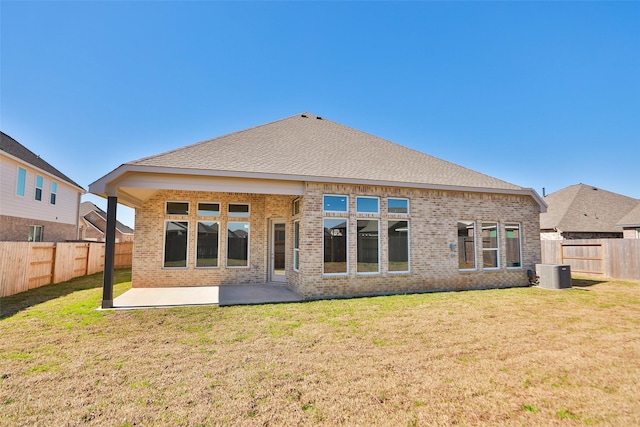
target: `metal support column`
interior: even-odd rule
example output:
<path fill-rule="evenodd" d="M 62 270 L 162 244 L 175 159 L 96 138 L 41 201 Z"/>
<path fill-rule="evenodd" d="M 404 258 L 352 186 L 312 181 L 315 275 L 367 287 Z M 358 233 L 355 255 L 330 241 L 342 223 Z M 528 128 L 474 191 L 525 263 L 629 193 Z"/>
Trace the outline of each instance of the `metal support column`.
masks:
<path fill-rule="evenodd" d="M 114 308 L 113 307 L 114 266 L 115 252 L 116 211 L 117 205 L 117 197 L 113 196 L 109 196 L 108 199 L 107 216 L 107 220 L 105 236 L 105 251 L 104 264 L 103 287 L 103 292 L 102 309 Z"/>

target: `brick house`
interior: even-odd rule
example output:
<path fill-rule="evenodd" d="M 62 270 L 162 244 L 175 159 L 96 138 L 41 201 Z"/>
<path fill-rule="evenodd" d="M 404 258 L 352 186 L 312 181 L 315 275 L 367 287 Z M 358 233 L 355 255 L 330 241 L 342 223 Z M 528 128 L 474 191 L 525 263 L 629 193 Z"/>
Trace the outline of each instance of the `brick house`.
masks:
<path fill-rule="evenodd" d="M 90 185 L 90 192 L 109 198 L 108 213 L 114 217 L 117 202 L 136 208 L 132 282 L 134 287 L 185 286 L 284 282 L 308 299 L 437 290 L 455 290 L 529 285 L 526 272 L 540 261 L 539 213 L 547 208 L 536 192 L 422 153 L 308 113 L 304 113 L 124 164 Z M 111 305 L 109 277 L 105 274 L 105 308 Z"/>
<path fill-rule="evenodd" d="M 107 213 L 90 201 L 81 202 L 80 209 L 79 234 L 81 240 L 105 242 L 105 236 L 107 217 Z M 134 230 L 119 221 L 116 221 L 116 234 L 115 239 L 116 243 L 125 242 L 133 242 Z"/>
<path fill-rule="evenodd" d="M 618 238 L 623 238 L 623 228 L 622 223 L 625 215 L 631 212 L 640 202 L 636 199 L 589 185 L 583 184 L 576 184 L 562 189 L 548 195 L 544 199 L 548 206 L 547 212 L 540 214 L 541 240 L 556 240 Z"/>
<path fill-rule="evenodd" d="M 38 241 L 55 242 L 78 239 L 78 223 L 80 199 L 85 190 L 78 184 L 43 159 L 3 132 L 0 133 L 0 241 Z"/>
<path fill-rule="evenodd" d="M 633 210 L 629 212 L 622 218 L 618 222 L 617 226 L 622 227 L 623 231 L 623 238 L 628 239 L 640 239 L 640 201 Z"/>

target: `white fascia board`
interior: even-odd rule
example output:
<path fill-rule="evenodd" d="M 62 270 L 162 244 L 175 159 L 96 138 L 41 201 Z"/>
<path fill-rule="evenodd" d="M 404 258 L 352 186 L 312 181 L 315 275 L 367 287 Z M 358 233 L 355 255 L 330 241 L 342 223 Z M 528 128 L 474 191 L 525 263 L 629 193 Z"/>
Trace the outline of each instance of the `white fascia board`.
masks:
<path fill-rule="evenodd" d="M 105 233 L 103 232 L 105 231 L 101 230 L 92 223 L 84 218 L 85 217 L 81 217 L 81 218 L 84 222 L 86 226 L 90 227 L 103 234 Z M 93 210 L 92 212 L 94 212 Z"/>
<path fill-rule="evenodd" d="M 118 187 L 122 186 L 129 187 L 142 186 L 142 188 L 164 188 L 169 183 L 173 182 L 177 176 L 183 176 L 183 184 L 174 189 L 211 191 L 210 186 L 212 181 L 203 181 L 205 188 L 196 188 L 184 186 L 187 182 L 192 185 L 193 181 L 185 178 L 189 176 L 196 176 L 214 178 L 235 178 L 247 180 L 275 181 L 318 182 L 415 188 L 450 191 L 519 195 L 531 196 L 538 205 L 541 212 L 546 212 L 548 206 L 533 188 L 508 189 L 419 183 L 361 179 L 264 173 L 231 171 L 156 167 L 125 164 L 89 185 L 89 192 L 103 195 L 109 193 L 116 195 Z M 262 185 L 258 185 L 255 192 L 267 194 L 276 194 L 276 191 L 265 191 Z M 273 183 L 263 184 L 273 190 Z M 126 178 L 126 175 L 134 175 L 138 178 Z M 247 192 L 251 192 L 251 185 L 247 185 Z M 238 191 L 223 189 L 219 191 Z M 302 193 L 284 193 L 288 194 L 304 194 Z"/>
<path fill-rule="evenodd" d="M 300 195 L 304 194 L 304 183 L 296 181 L 272 180 L 249 178 L 192 175 L 147 173 L 139 174 L 131 173 L 118 180 L 118 188 L 163 189 L 214 192 L 231 192 L 265 194 L 277 194 Z M 117 190 L 111 187 L 112 191 Z"/>
<path fill-rule="evenodd" d="M 31 169 L 35 170 L 42 174 L 47 176 L 51 180 L 63 183 L 73 188 L 82 194 L 86 194 L 87 192 L 85 189 L 60 177 L 42 169 L 32 164 L 10 154 L 3 151 L 0 151 L 2 155 L 19 163 L 26 166 Z"/>

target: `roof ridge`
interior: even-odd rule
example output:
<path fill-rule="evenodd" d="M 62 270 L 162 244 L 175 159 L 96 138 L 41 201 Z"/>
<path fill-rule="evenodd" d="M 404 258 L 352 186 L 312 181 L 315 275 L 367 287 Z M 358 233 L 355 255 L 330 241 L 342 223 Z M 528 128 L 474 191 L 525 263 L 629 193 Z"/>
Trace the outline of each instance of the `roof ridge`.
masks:
<path fill-rule="evenodd" d="M 301 181 L 336 182 L 343 180 L 362 183 L 371 182 L 382 184 L 409 186 L 434 186 L 446 188 L 477 188 L 489 191 L 498 189 L 519 191 L 531 190 L 487 174 L 368 132 L 307 112 L 303 112 L 248 128 L 220 135 L 191 144 L 125 163 L 111 173 L 92 184 L 90 188 L 119 176 L 124 169 L 157 170 L 163 173 L 178 173 L 253 177 L 257 179 L 277 179 Z"/>
<path fill-rule="evenodd" d="M 242 130 L 234 131 L 219 135 L 203 140 L 190 144 L 166 151 L 153 155 L 141 158 L 125 163 L 126 164 L 134 164 L 165 155 L 202 144 L 210 142 L 216 139 L 223 138 L 232 135 L 240 134 L 246 132 L 266 126 L 276 123 L 284 121 L 302 115 L 309 114 L 311 113 L 304 112 L 296 114 L 287 117 L 275 120 L 265 123 L 256 125 Z"/>
<path fill-rule="evenodd" d="M 30 150 L 28 147 L 18 141 L 14 138 L 2 131 L 0 131 L 0 150 L 28 164 L 62 180 L 83 190 L 84 192 L 84 188 L 55 167 L 39 155 Z M 18 146 L 19 149 L 26 151 L 28 155 L 31 159 L 26 158 L 20 153 L 5 150 L 5 139 Z M 35 161 L 42 164 L 39 165 L 33 162 Z"/>
<path fill-rule="evenodd" d="M 522 188 L 524 187 L 492 176 L 453 162 L 418 150 L 393 141 L 389 139 L 378 136 L 338 122 L 322 117 L 322 120 L 328 121 L 347 128 L 359 133 L 374 137 L 387 142 L 403 149 L 411 151 L 419 155 L 428 157 L 437 161 L 439 161 L 455 167 L 459 167 L 478 174 L 482 175 L 491 179 L 500 181 L 506 184 L 513 185 Z M 301 113 L 305 115 L 310 113 Z"/>

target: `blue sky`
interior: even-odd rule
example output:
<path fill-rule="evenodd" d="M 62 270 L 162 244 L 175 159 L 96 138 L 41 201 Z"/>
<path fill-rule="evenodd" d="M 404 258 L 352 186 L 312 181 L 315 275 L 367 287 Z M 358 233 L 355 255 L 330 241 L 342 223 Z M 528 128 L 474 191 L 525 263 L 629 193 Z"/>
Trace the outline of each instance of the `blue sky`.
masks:
<path fill-rule="evenodd" d="M 580 182 L 640 199 L 640 2 L 159 2 L 1 1 L 0 6 L 0 128 L 85 187 L 127 161 L 307 111 L 513 183 L 549 193 Z M 120 208 L 119 219 L 132 227 L 133 212 Z M 85 197 L 105 207 L 104 199 Z"/>

